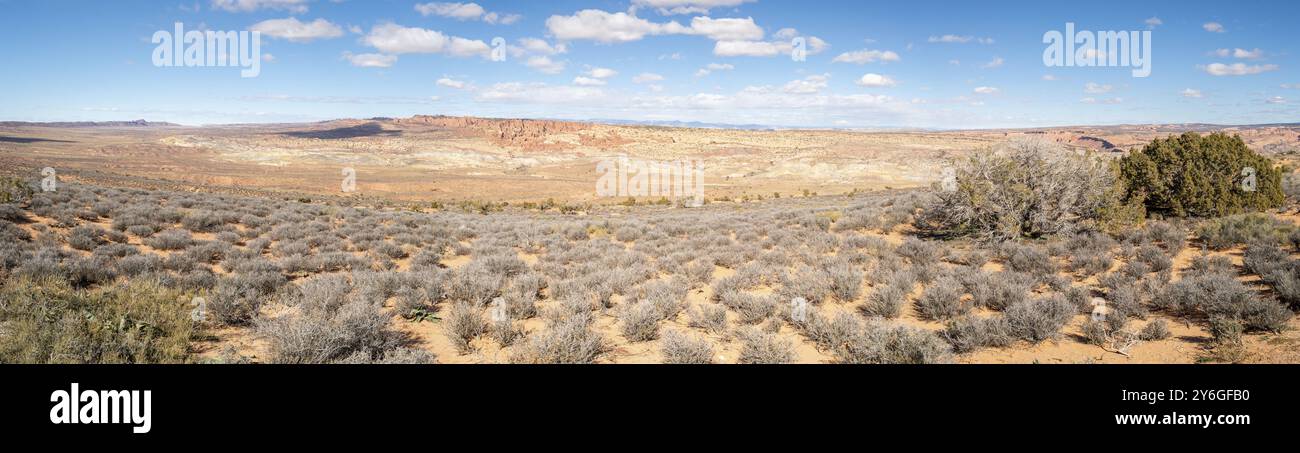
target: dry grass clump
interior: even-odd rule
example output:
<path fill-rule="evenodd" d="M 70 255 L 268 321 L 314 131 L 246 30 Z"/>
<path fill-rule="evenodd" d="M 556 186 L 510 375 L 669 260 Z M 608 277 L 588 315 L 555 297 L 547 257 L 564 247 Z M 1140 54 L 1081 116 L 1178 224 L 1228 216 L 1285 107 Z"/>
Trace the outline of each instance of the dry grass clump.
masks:
<path fill-rule="evenodd" d="M 664 333 L 659 345 L 664 364 L 709 364 L 713 362 L 714 352 L 713 345 L 705 338 L 693 336 L 674 330 L 670 330 Z"/>

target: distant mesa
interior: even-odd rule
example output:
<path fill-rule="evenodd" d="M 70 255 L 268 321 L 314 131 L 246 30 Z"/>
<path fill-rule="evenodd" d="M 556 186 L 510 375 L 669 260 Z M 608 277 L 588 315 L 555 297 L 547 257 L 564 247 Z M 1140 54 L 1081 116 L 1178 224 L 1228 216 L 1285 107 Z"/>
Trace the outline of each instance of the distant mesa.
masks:
<path fill-rule="evenodd" d="M 30 122 L 10 121 L 0 122 L 0 127 L 37 127 L 70 128 L 107 127 L 172 127 L 179 126 L 178 124 L 166 122 L 152 122 L 142 119 L 137 120 L 127 121 L 85 122 Z"/>

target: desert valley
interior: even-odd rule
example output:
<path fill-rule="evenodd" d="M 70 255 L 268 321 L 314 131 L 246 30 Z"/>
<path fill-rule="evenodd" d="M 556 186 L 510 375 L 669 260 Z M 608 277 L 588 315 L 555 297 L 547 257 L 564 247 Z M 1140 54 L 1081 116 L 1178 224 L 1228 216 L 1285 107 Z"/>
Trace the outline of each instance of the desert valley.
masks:
<path fill-rule="evenodd" d="M 1163 363 L 1300 361 L 1300 327 L 1287 307 L 1295 287 L 1273 273 L 1296 268 L 1297 220 L 1290 176 L 1300 147 L 1300 126 L 1165 125 L 962 131 L 742 130 L 428 116 L 291 124 L 191 127 L 150 123 L 0 123 L 0 161 L 8 179 L 2 257 L 9 332 L 47 332 L 40 341 L 5 339 L 0 355 L 5 361 L 102 362 L 406 363 Z M 1155 218 L 1123 228 L 1066 228 L 1021 239 L 939 234 L 929 228 L 948 170 L 1016 143 L 1102 162 L 1117 161 L 1154 140 L 1186 133 L 1229 133 L 1277 163 L 1288 202 L 1265 213 L 1209 219 Z M 621 157 L 659 161 L 690 160 L 703 163 L 705 205 L 682 208 L 658 197 L 598 197 L 596 162 Z M 107 297 L 126 327 L 90 330 L 65 316 L 30 318 L 35 300 L 79 300 Z M 341 169 L 355 169 L 355 191 L 340 191 Z M 46 168 L 53 169 L 53 191 L 40 185 Z M 159 304 L 146 316 L 137 303 Z M 955 172 L 964 185 L 972 172 Z"/>

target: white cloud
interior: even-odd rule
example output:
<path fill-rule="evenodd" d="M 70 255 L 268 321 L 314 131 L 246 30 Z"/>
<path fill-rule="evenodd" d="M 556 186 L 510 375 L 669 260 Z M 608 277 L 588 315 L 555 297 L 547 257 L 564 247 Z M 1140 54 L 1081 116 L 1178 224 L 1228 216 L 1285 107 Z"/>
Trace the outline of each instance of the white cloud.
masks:
<path fill-rule="evenodd" d="M 833 63 L 840 63 L 863 64 L 879 62 L 887 63 L 900 61 L 901 57 L 895 52 L 887 50 L 878 50 L 864 49 L 862 50 L 842 53 L 832 60 Z"/>
<path fill-rule="evenodd" d="M 976 87 L 973 91 L 977 94 L 991 95 L 1000 93 L 1000 89 L 993 87 L 983 86 L 979 86 L 981 87 Z"/>
<path fill-rule="evenodd" d="M 547 56 L 534 56 L 525 61 L 525 65 L 538 71 L 547 74 L 557 74 L 564 71 L 566 63 L 562 61 L 555 61 Z"/>
<path fill-rule="evenodd" d="M 691 35 L 704 36 L 716 41 L 752 41 L 762 39 L 765 33 L 754 21 L 752 17 L 744 18 L 727 18 L 715 19 L 703 16 L 693 18 L 689 27 L 674 21 L 663 23 L 656 23 L 625 12 L 613 13 L 595 9 L 586 9 L 578 12 L 571 16 L 553 15 L 547 19 L 546 26 L 551 35 L 560 41 L 589 40 L 604 43 L 622 43 L 640 40 L 649 35 Z"/>
<path fill-rule="evenodd" d="M 989 69 L 1001 67 L 1004 63 L 1004 59 L 1000 57 L 996 57 L 988 63 L 986 63 L 980 67 L 985 69 Z"/>
<path fill-rule="evenodd" d="M 612 69 L 605 68 L 599 67 L 592 67 L 588 72 L 587 70 L 587 75 L 593 78 L 598 79 L 607 79 L 615 76 L 619 73 Z"/>
<path fill-rule="evenodd" d="M 438 86 L 460 90 L 466 89 L 469 85 L 465 81 L 456 80 L 446 77 L 437 80 L 436 85 Z"/>
<path fill-rule="evenodd" d="M 573 81 L 573 85 L 584 86 L 602 86 L 606 85 L 606 81 L 597 78 L 593 78 L 578 76 Z"/>
<path fill-rule="evenodd" d="M 1220 63 L 1214 63 L 1201 67 L 1204 71 L 1211 75 L 1218 76 L 1232 76 L 1253 75 L 1277 70 L 1278 66 L 1273 64 L 1261 65 L 1247 65 L 1243 63 L 1238 63 L 1227 65 Z"/>
<path fill-rule="evenodd" d="M 1158 26 L 1163 25 L 1163 21 L 1157 17 L 1152 17 L 1145 20 L 1144 23 L 1147 25 L 1148 29 L 1153 29 Z"/>
<path fill-rule="evenodd" d="M 1265 100 L 1266 103 L 1271 104 L 1285 104 L 1286 102 L 1285 98 L 1278 96 L 1274 96 Z"/>
<path fill-rule="evenodd" d="M 1116 98 L 1100 99 L 1101 100 L 1091 97 L 1086 97 L 1081 99 L 1080 98 L 1080 103 L 1089 104 L 1101 104 L 1114 105 L 1123 103 L 1123 98 L 1115 97 Z"/>
<path fill-rule="evenodd" d="M 1257 59 L 1262 58 L 1264 52 L 1260 49 L 1256 48 L 1252 50 L 1247 50 L 1239 48 L 1235 48 L 1233 52 L 1233 57 L 1240 59 Z"/>
<path fill-rule="evenodd" d="M 655 8 L 662 15 L 695 14 L 707 14 L 710 9 L 722 7 L 733 7 L 738 6 L 744 3 L 758 1 L 756 0 L 633 0 L 632 5 Z"/>
<path fill-rule="evenodd" d="M 1218 33 L 1223 33 L 1227 31 L 1222 24 L 1215 22 L 1209 22 L 1202 25 L 1203 29 L 1209 32 Z"/>
<path fill-rule="evenodd" d="M 788 82 L 783 88 L 783 92 L 794 94 L 815 94 L 828 87 L 830 74 L 823 74 L 821 75 L 812 75 L 802 79 Z"/>
<path fill-rule="evenodd" d="M 707 17 L 694 17 L 691 22 L 691 26 L 684 34 L 702 35 L 716 41 L 738 41 L 759 40 L 764 37 L 764 30 L 756 24 L 752 17 L 743 19 L 737 18 L 730 18 L 714 19 Z"/>
<path fill-rule="evenodd" d="M 480 56 L 487 57 L 491 49 L 484 41 L 445 35 L 438 31 L 412 27 L 404 27 L 390 23 L 372 27 L 369 34 L 361 39 L 362 43 L 387 54 L 420 53 L 431 53 L 462 57 Z"/>
<path fill-rule="evenodd" d="M 369 53 L 365 54 L 358 54 L 344 53 L 344 58 L 348 60 L 352 65 L 357 67 L 378 68 L 387 68 L 392 66 L 399 58 L 394 55 L 389 55 Z"/>
<path fill-rule="evenodd" d="M 1180 94 L 1182 97 L 1191 98 L 1202 98 L 1203 94 L 1200 90 L 1189 88 L 1181 91 Z"/>
<path fill-rule="evenodd" d="M 437 16 L 450 18 L 462 21 L 473 20 L 481 20 L 485 23 L 511 25 L 523 17 L 517 14 L 505 14 L 487 11 L 481 6 L 476 3 L 434 2 L 435 3 L 416 4 L 414 9 L 424 16 Z"/>
<path fill-rule="evenodd" d="M 714 55 L 724 57 L 739 57 L 743 56 L 756 57 L 770 57 L 778 55 L 792 55 L 795 49 L 793 39 L 801 37 L 798 31 L 792 28 L 786 28 L 778 31 L 774 41 L 744 41 L 724 40 L 715 42 Z M 802 45 L 807 55 L 815 55 L 821 53 L 831 46 L 828 43 L 816 36 L 806 36 Z"/>
<path fill-rule="evenodd" d="M 721 71 L 730 71 L 735 69 L 733 65 L 729 64 L 725 64 L 711 63 L 696 72 L 696 77 L 704 77 L 709 75 L 714 72 Z"/>
<path fill-rule="evenodd" d="M 641 84 L 662 81 L 666 79 L 661 75 L 653 73 L 643 73 L 636 76 L 632 79 L 634 83 Z"/>
<path fill-rule="evenodd" d="M 562 43 L 553 45 L 544 40 L 536 38 L 521 38 L 517 41 L 520 46 L 511 49 L 517 56 L 521 56 L 529 54 L 540 55 L 554 55 L 567 53 L 568 50 L 566 45 Z"/>
<path fill-rule="evenodd" d="M 286 10 L 292 13 L 305 13 L 308 9 L 307 5 L 308 0 L 213 0 L 212 5 L 214 9 L 224 10 L 230 12 L 249 12 L 264 9 Z"/>
<path fill-rule="evenodd" d="M 475 20 L 486 14 L 486 10 L 476 3 L 452 3 L 437 2 L 433 3 L 417 4 L 413 8 L 422 15 L 427 17 L 433 15 L 461 20 Z"/>
<path fill-rule="evenodd" d="M 606 43 L 616 43 L 636 41 L 642 39 L 647 35 L 663 33 L 665 25 L 657 24 L 623 12 L 614 13 L 593 9 L 579 11 L 572 16 L 554 15 L 547 19 L 546 24 L 549 32 L 557 39 L 566 41 L 573 40 L 589 40 Z M 672 22 L 679 30 L 684 28 L 679 24 Z"/>
<path fill-rule="evenodd" d="M 1113 90 L 1113 86 L 1108 84 L 1103 85 L 1093 82 L 1089 82 L 1085 84 L 1084 89 L 1085 93 L 1092 94 L 1103 94 L 1111 92 Z"/>
<path fill-rule="evenodd" d="M 975 39 L 971 36 L 963 36 L 948 34 L 947 35 L 937 36 L 931 36 L 928 38 L 928 42 L 933 43 L 967 43 Z"/>
<path fill-rule="evenodd" d="M 865 87 L 891 87 L 897 84 L 895 80 L 888 76 L 872 73 L 867 73 L 857 80 L 856 84 Z"/>
<path fill-rule="evenodd" d="M 264 53 L 262 56 L 262 61 L 270 63 L 271 62 L 275 62 L 276 58 L 273 54 L 269 53 Z"/>
<path fill-rule="evenodd" d="M 294 42 L 308 42 L 319 39 L 337 38 L 343 35 L 342 28 L 324 19 L 317 19 L 308 23 L 304 23 L 295 18 L 265 20 L 253 25 L 249 30 L 259 32 L 270 37 L 284 39 Z"/>
<path fill-rule="evenodd" d="M 1042 80 L 1047 81 L 1055 81 L 1059 79 L 1055 76 L 1051 74 L 1046 74 L 1042 76 Z"/>
<path fill-rule="evenodd" d="M 777 44 L 769 42 L 757 41 L 719 41 L 715 43 L 714 51 L 714 55 L 725 57 L 737 57 L 741 56 L 758 57 L 770 57 L 782 53 Z"/>

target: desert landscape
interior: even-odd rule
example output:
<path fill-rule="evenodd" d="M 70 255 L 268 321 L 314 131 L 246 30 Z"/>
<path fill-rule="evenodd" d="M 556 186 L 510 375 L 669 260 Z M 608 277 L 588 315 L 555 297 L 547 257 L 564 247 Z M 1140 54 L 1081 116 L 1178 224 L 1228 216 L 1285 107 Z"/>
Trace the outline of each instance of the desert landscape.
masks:
<path fill-rule="evenodd" d="M 1293 180 L 1300 126 L 1149 125 L 968 131 L 690 128 L 516 119 L 418 116 L 289 124 L 189 127 L 163 123 L 0 123 L 0 155 L 5 181 L 0 240 L 0 361 L 74 363 L 890 363 L 1295 363 L 1300 360 L 1300 334 L 1293 310 L 1300 309 L 1300 227 Z M 1226 215 L 1198 216 L 1191 200 L 1175 206 L 1191 213 L 1172 215 L 1145 193 L 1148 213 L 1121 223 L 1105 199 L 1111 179 L 1134 186 L 1137 151 L 1161 141 L 1196 144 L 1202 137 L 1235 137 L 1267 165 L 1260 183 L 1278 193 L 1260 210 L 1249 193 L 1245 205 L 1222 205 Z M 663 197 L 600 197 L 595 189 L 598 161 L 619 158 L 703 163 L 705 204 L 690 208 Z M 1030 207 L 1001 218 L 996 202 L 1023 189 Z M 356 191 L 340 191 L 342 169 L 355 169 Z M 1010 162 L 1028 171 L 1001 182 Z"/>

